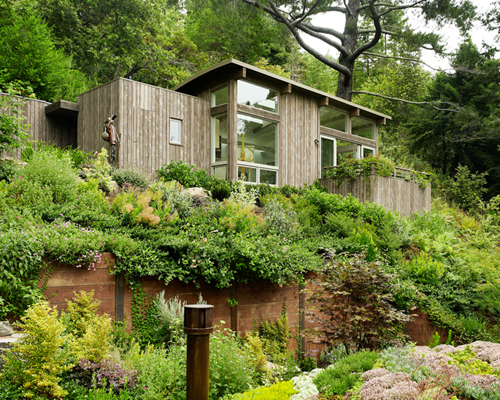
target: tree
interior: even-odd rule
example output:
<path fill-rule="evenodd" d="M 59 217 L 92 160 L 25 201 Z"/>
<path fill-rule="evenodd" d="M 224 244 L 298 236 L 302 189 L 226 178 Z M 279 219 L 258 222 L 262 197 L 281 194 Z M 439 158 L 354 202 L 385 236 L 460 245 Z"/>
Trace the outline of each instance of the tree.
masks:
<path fill-rule="evenodd" d="M 489 197 L 500 193 L 498 162 L 499 154 L 498 147 L 500 143 L 500 60 L 494 59 L 491 50 L 482 54 L 468 38 L 460 47 L 452 60 L 453 73 L 447 74 L 443 72 L 437 74 L 430 87 L 427 100 L 437 104 L 436 108 L 418 110 L 415 120 L 408 124 L 413 140 L 412 150 L 431 163 L 432 166 L 441 170 L 442 174 L 453 175 L 459 165 L 467 166 L 472 173 L 488 173 Z"/>
<path fill-rule="evenodd" d="M 28 139 L 27 126 L 23 123 L 25 118 L 22 114 L 21 108 L 24 103 L 24 99 L 19 95 L 24 94 L 20 84 L 14 82 L 3 84 L 1 83 L 9 79 L 5 72 L 0 71 L 0 90 L 5 92 L 7 96 L 0 96 L 0 153 L 17 148 L 22 147 L 24 140 Z"/>
<path fill-rule="evenodd" d="M 71 69 L 71 59 L 63 51 L 56 49 L 49 29 L 42 21 L 40 17 L 30 10 L 18 13 L 11 3 L 3 1 L 0 4 L 0 70 L 7 70 L 11 81 L 21 81 L 29 84 L 38 98 L 49 101 L 64 99 L 74 101 L 77 95 L 87 89 L 87 79 L 78 71 Z"/>
<path fill-rule="evenodd" d="M 375 349 L 382 343 L 401 338 L 404 323 L 410 320 L 410 316 L 394 308 L 392 295 L 396 290 L 393 280 L 393 276 L 383 272 L 379 262 L 367 262 L 364 254 L 356 254 L 351 256 L 342 255 L 334 257 L 326 266 L 325 270 L 319 274 L 319 278 L 314 282 L 320 289 L 311 294 L 308 303 L 320 303 L 319 309 L 312 311 L 315 321 L 319 323 L 322 328 L 323 339 L 328 343 L 334 345 L 342 344 L 348 348 L 368 348 Z"/>
<path fill-rule="evenodd" d="M 187 16 L 186 20 L 189 36 L 201 51 L 208 52 L 214 61 L 219 61 L 229 58 L 236 58 L 244 62 L 252 64 L 264 58 L 271 64 L 283 66 L 288 57 L 288 52 L 290 35 L 286 28 L 275 24 L 271 17 L 261 13 L 256 9 L 237 0 L 230 1 L 226 0 L 187 0 L 186 5 Z"/>
<path fill-rule="evenodd" d="M 280 0 L 276 1 L 268 0 L 268 6 L 262 4 L 257 0 L 240 0 L 262 9 L 288 28 L 303 49 L 325 64 L 339 72 L 337 88 L 337 96 L 349 100 L 351 96 L 355 63 L 360 56 L 373 50 L 381 40 L 383 35 L 403 37 L 407 42 L 417 43 L 424 48 L 442 51 L 442 47 L 439 43 L 439 36 L 434 33 L 429 33 L 394 30 L 391 24 L 392 14 L 402 10 L 419 12 L 428 21 L 433 20 L 439 22 L 453 22 L 463 30 L 469 28 L 471 19 L 475 16 L 475 10 L 470 0 L 345 0 Z M 345 18 L 345 25 L 343 33 L 333 27 L 321 27 L 312 24 L 311 17 L 318 14 L 342 14 Z M 312 46 L 306 43 L 300 34 L 305 34 L 319 39 L 330 46 L 339 53 L 338 62 L 322 54 Z"/>
<path fill-rule="evenodd" d="M 178 81 L 177 72 L 185 77 L 194 71 L 199 64 L 204 65 L 203 56 L 198 53 L 195 47 L 185 34 L 183 24 L 177 12 L 168 7 L 168 2 L 157 1 L 151 2 L 140 0 L 28 0 L 21 0 L 20 8 L 34 9 L 41 15 L 51 29 L 56 41 L 57 47 L 73 58 L 75 64 L 84 72 L 98 83 L 104 83 L 119 77 L 137 78 L 149 83 L 166 87 L 173 87 Z"/>

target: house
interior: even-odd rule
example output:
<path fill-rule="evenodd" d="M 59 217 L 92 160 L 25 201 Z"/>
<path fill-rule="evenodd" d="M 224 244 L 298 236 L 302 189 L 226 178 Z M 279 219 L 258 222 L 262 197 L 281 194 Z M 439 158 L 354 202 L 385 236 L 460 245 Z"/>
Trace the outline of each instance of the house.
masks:
<path fill-rule="evenodd" d="M 298 186 L 311 183 L 321 176 L 321 167 L 336 165 L 345 157 L 361 158 L 378 152 L 378 126 L 385 124 L 390 117 L 236 60 L 230 59 L 201 71 L 172 91 L 126 79 L 120 78 L 79 95 L 77 103 L 62 101 L 53 104 L 29 100 L 25 110 L 33 139 L 54 142 L 59 145 L 77 146 L 84 151 L 97 151 L 109 145 L 101 139 L 104 123 L 111 115 L 116 114 L 115 126 L 121 138 L 116 160 L 118 168 L 137 167 L 152 172 L 163 164 L 182 160 L 221 178 L 238 180 L 243 176 L 247 183 L 267 183 L 280 186 L 287 184 Z"/>

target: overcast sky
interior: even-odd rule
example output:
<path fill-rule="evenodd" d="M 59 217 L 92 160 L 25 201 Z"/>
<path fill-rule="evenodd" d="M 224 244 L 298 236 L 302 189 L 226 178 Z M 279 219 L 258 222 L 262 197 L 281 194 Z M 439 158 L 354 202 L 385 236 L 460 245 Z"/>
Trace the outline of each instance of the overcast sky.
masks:
<path fill-rule="evenodd" d="M 436 23 L 425 28 L 429 31 L 436 31 L 443 35 L 443 41 L 446 45 L 446 52 L 454 52 L 458 47 L 462 39 L 457 28 L 450 26 L 439 27 Z M 495 32 L 489 32 L 477 21 L 470 33 L 473 41 L 480 49 L 483 41 L 491 45 L 495 44 Z M 333 27 L 338 30 L 343 31 L 344 17 L 340 14 L 338 19 L 332 18 L 332 15 L 327 16 L 323 15 L 318 15 L 313 20 L 316 25 L 328 27 Z M 449 65 L 448 60 L 438 57 L 431 51 L 424 50 L 422 54 L 424 63 L 425 62 L 434 68 L 448 69 Z M 332 48 L 317 39 L 304 36 L 306 42 L 310 44 L 324 53 L 330 52 L 335 57 L 337 57 Z M 482 13 L 487 11 L 495 0 L 472 0 L 478 8 L 478 13 Z M 416 27 L 422 27 L 423 21 L 414 20 L 410 22 Z"/>

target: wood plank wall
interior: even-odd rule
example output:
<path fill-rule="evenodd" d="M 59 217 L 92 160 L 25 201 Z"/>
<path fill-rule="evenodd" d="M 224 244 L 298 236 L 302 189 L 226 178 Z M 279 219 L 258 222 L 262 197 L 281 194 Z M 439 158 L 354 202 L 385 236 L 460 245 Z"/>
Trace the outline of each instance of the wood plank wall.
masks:
<path fill-rule="evenodd" d="M 97 151 L 104 145 L 109 148 L 108 144 L 101 139 L 100 134 L 103 129 L 103 122 L 112 114 L 118 114 L 115 124 L 122 139 L 118 154 L 120 168 L 138 168 L 151 173 L 162 165 L 174 161 L 183 161 L 209 171 L 210 163 L 210 104 L 205 100 L 127 79 L 121 78 L 79 96 L 80 114 L 79 144 L 87 151 Z M 170 144 L 170 118 L 182 119 L 182 144 Z"/>
<path fill-rule="evenodd" d="M 422 190 L 417 183 L 399 178 L 375 176 L 372 175 L 369 183 L 362 177 L 358 176 L 356 179 L 344 178 L 342 184 L 338 185 L 336 180 L 320 178 L 320 183 L 327 189 L 329 193 L 345 196 L 351 194 L 363 202 L 369 201 L 383 205 L 384 207 L 401 213 L 408 216 L 415 212 L 430 211 L 431 205 L 431 190 L 430 186 Z"/>
<path fill-rule="evenodd" d="M 27 130 L 32 140 L 36 141 L 40 140 L 46 143 L 53 143 L 57 146 L 63 148 L 68 146 L 77 147 L 77 123 L 76 118 L 59 116 L 51 116 L 45 114 L 45 107 L 51 103 L 39 100 L 27 99 L 21 110 L 23 114 L 26 118 L 24 123 L 29 125 Z M 12 157 L 20 158 L 20 151 L 16 150 L 10 154 L 5 154 Z M 7 95 L 3 93 L 0 93 L 0 98 Z"/>
<path fill-rule="evenodd" d="M 319 120 L 320 109 L 317 100 L 297 92 L 290 93 L 281 95 L 280 110 L 280 119 L 281 121 L 279 131 L 280 138 L 279 143 L 279 187 L 288 184 L 301 187 L 305 184 L 312 184 L 320 175 L 320 147 L 315 145 L 314 139 L 320 139 Z"/>

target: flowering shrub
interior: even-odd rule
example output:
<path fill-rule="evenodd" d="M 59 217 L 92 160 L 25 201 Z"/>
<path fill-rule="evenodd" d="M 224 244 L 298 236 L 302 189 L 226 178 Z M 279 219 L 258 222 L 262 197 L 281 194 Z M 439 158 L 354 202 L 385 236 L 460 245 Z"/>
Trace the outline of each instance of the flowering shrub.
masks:
<path fill-rule="evenodd" d="M 279 382 L 267 387 L 262 387 L 245 392 L 242 394 L 237 394 L 231 397 L 231 400 L 248 400 L 252 399 L 271 400 L 287 400 L 298 391 L 294 389 L 294 384 L 289 381 L 284 382 Z"/>

